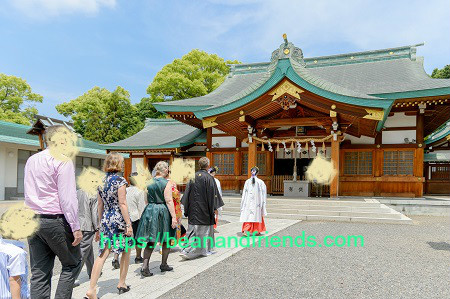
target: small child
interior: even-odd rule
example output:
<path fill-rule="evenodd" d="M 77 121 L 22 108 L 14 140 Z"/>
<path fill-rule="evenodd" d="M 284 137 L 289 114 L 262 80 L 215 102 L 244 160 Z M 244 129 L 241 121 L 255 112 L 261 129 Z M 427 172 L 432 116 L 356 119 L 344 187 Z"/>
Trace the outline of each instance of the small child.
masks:
<path fill-rule="evenodd" d="M 28 270 L 27 265 L 27 254 L 25 250 L 23 250 L 24 245 L 22 242 L 11 240 L 5 240 L 0 235 L 0 298 L 25 299 L 29 299 L 29 291 L 27 283 L 28 282 L 27 277 Z"/>

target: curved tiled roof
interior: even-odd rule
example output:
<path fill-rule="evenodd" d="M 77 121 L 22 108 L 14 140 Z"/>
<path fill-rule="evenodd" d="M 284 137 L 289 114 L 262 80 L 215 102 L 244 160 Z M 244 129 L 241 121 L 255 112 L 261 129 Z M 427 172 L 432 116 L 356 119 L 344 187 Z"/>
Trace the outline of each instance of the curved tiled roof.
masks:
<path fill-rule="evenodd" d="M 147 119 L 145 126 L 142 130 L 130 137 L 114 143 L 104 145 L 108 150 L 113 150 L 164 149 L 178 148 L 192 144 L 196 142 L 202 142 L 205 138 L 202 130 L 195 128 L 172 119 Z"/>
<path fill-rule="evenodd" d="M 292 58 L 288 58 L 295 74 L 290 73 L 301 83 L 307 83 L 310 90 L 335 100 L 361 106 L 378 107 L 389 110 L 392 102 L 384 99 L 396 99 L 408 97 L 446 94 L 450 94 L 450 79 L 432 79 L 425 72 L 423 68 L 423 58 L 416 58 L 415 54 L 417 45 L 394 48 L 320 57 L 307 58 L 301 63 Z M 171 101 L 154 104 L 157 110 L 166 112 L 177 111 L 193 111 L 198 118 L 205 117 L 228 111 L 226 107 L 231 108 L 247 101 L 241 100 L 252 95 L 257 96 L 261 95 L 261 90 L 268 91 L 267 84 L 270 79 L 272 84 L 278 83 L 281 78 L 276 77 L 276 60 L 271 63 L 262 63 L 231 65 L 231 72 L 222 85 L 210 94 L 200 97 L 176 101 Z M 290 70 L 285 70 L 285 76 Z M 282 62 L 284 58 L 277 62 Z"/>

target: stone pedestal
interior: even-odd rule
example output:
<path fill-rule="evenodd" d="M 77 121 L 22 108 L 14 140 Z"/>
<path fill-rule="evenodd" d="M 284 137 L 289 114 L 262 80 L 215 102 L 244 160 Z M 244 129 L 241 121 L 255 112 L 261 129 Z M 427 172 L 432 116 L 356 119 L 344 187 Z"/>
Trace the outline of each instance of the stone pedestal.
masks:
<path fill-rule="evenodd" d="M 310 195 L 310 185 L 309 181 L 297 181 L 285 180 L 284 183 L 284 196 L 291 197 L 309 197 Z"/>

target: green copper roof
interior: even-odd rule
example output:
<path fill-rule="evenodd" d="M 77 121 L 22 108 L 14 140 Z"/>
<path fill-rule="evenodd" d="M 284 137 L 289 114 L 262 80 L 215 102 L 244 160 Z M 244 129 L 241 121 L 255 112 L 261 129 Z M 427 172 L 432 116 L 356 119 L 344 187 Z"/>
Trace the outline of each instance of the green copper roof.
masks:
<path fill-rule="evenodd" d="M 285 77 L 289 78 L 303 88 L 335 101 L 360 106 L 381 108 L 389 112 L 394 100 L 398 99 L 450 94 L 450 79 L 432 79 L 425 72 L 423 66 L 423 58 L 416 56 L 416 47 L 423 44 L 385 49 L 303 59 L 303 54 L 300 49 L 295 47 L 290 43 L 285 43 L 272 53 L 272 61 L 268 63 L 260 63 L 231 65 L 231 72 L 222 85 L 211 93 L 205 96 L 177 101 L 171 101 L 153 104 L 157 110 L 163 112 L 191 111 L 200 119 L 222 113 L 234 109 L 255 99 L 268 91 Z M 289 54 L 282 54 L 285 47 L 291 50 Z M 379 121 L 377 130 L 382 128 L 384 121 Z"/>
<path fill-rule="evenodd" d="M 17 144 L 35 146 L 40 147 L 39 139 L 37 135 L 31 135 L 26 133 L 31 129 L 31 126 L 22 125 L 4 121 L 0 121 L 0 142 L 12 143 Z M 106 150 L 103 146 L 99 144 L 85 139 L 79 138 L 77 144 L 79 148 L 81 153 L 88 153 L 93 154 L 106 155 Z"/>
<path fill-rule="evenodd" d="M 445 162 L 450 161 L 450 152 L 444 152 L 436 153 L 432 152 L 434 153 L 425 153 L 424 156 L 424 162 Z"/>
<path fill-rule="evenodd" d="M 442 125 L 432 133 L 424 138 L 425 140 L 425 144 L 430 144 L 443 139 L 450 135 L 450 118 L 447 122 Z"/>
<path fill-rule="evenodd" d="M 157 149 L 169 149 L 178 148 L 190 145 L 196 142 L 206 142 L 206 134 L 201 130 L 182 123 L 172 119 L 148 119 L 144 128 L 134 135 L 126 139 L 113 143 L 105 145 L 106 148 L 112 150 L 134 150 Z"/>

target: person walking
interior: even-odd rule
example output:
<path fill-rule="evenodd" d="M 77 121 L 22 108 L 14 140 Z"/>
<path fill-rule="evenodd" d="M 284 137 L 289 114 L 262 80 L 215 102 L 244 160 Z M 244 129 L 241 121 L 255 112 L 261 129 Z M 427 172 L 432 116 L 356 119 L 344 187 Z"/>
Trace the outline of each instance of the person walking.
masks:
<path fill-rule="evenodd" d="M 54 154 L 61 147 L 70 146 L 72 133 L 65 126 L 55 125 L 47 128 L 45 132 L 46 149 L 31 156 L 26 163 L 24 173 L 24 190 L 25 204 L 36 213 L 39 223 L 39 228 L 33 235 L 28 238 L 31 270 L 30 291 L 31 299 L 46 299 L 51 297 L 51 281 L 55 258 L 57 255 L 62 265 L 61 272 L 56 292 L 55 299 L 66 299 L 72 297 L 73 287 L 75 280 L 78 275 L 82 265 L 81 259 L 80 244 L 82 237 L 78 215 L 78 202 L 76 193 L 75 169 L 71 159 L 63 159 L 64 153 Z"/>
<path fill-rule="evenodd" d="M 214 177 L 214 180 L 217 186 L 217 188 L 221 197 L 222 197 L 222 191 L 220 181 L 215 177 L 216 173 L 217 175 L 218 167 L 216 166 L 211 168 L 207 171 Z M 222 210 L 222 207 L 221 207 L 215 211 L 216 216 L 215 217 L 214 232 L 218 234 L 217 227 L 219 219 L 219 215 Z"/>
<path fill-rule="evenodd" d="M 95 234 L 98 230 L 98 201 L 97 194 L 91 194 L 81 189 L 77 189 L 78 206 L 78 210 L 80 222 L 81 231 L 83 236 L 80 245 L 81 254 L 82 258 L 82 268 L 85 263 L 89 280 L 91 277 L 92 269 L 94 264 L 94 260 L 93 243 Z M 79 286 L 79 282 L 77 280 L 74 285 L 75 287 Z"/>
<path fill-rule="evenodd" d="M 127 193 L 126 195 L 130 213 L 130 217 L 132 224 L 133 232 L 136 234 L 139 224 L 141 216 L 147 204 L 145 197 L 145 192 L 136 186 L 137 182 L 136 182 L 135 178 L 139 173 L 135 172 L 130 175 L 130 182 L 131 186 L 126 189 Z M 136 252 L 135 262 L 136 264 L 144 262 L 141 254 L 142 250 L 139 246 L 135 246 Z M 138 244 L 137 238 L 135 243 Z"/>
<path fill-rule="evenodd" d="M 241 203 L 241 209 L 240 222 L 243 222 L 242 229 L 243 234 L 249 233 L 258 235 L 262 232 L 266 232 L 266 229 L 263 216 L 267 216 L 266 207 L 267 192 L 265 183 L 257 177 L 259 170 L 256 166 L 251 169 L 251 178 L 247 179 L 244 186 Z"/>
<path fill-rule="evenodd" d="M 136 235 L 137 239 L 144 238 L 147 242 L 147 246 L 145 247 L 143 264 L 140 272 L 143 277 L 148 277 L 154 274 L 150 272 L 149 265 L 150 258 L 156 244 L 160 241 L 162 248 L 162 261 L 160 267 L 161 272 L 170 271 L 174 269 L 167 264 L 168 257 L 170 250 L 168 237 L 175 238 L 175 230 L 178 224 L 172 194 L 172 183 L 169 179 L 169 166 L 167 162 L 163 161 L 159 161 L 155 167 L 155 176 L 152 182 L 147 188 L 147 199 L 148 203 L 141 217 Z"/>
<path fill-rule="evenodd" d="M 22 242 L 14 240 L 8 240 L 4 239 L 0 235 L 0 298 L 10 299 L 28 299 L 30 295 L 29 293 L 27 277 L 28 272 L 27 259 L 27 252 L 23 249 L 24 245 Z"/>
<path fill-rule="evenodd" d="M 184 214 L 188 219 L 188 229 L 186 233 L 189 244 L 182 251 L 180 255 L 183 259 L 192 259 L 201 256 L 206 256 L 210 254 L 214 245 L 214 228 L 216 211 L 224 205 L 213 177 L 207 171 L 210 166 L 209 158 L 203 157 L 198 160 L 200 170 L 195 173 L 195 179 L 187 184 L 186 190 L 182 198 L 182 204 L 184 207 Z M 194 245 L 190 241 L 199 238 L 201 241 L 201 247 Z M 209 237 L 205 243 L 204 237 Z"/>
<path fill-rule="evenodd" d="M 100 253 L 94 263 L 91 276 L 90 285 L 85 298 L 93 299 L 97 299 L 96 288 L 99 277 L 105 262 L 111 252 L 121 254 L 119 281 L 117 287 L 119 294 L 127 292 L 131 289 L 126 284 L 126 278 L 128 271 L 130 254 L 131 252 L 124 249 L 133 247 L 133 240 L 126 237 L 132 237 L 133 231 L 126 199 L 126 180 L 121 176 L 117 174 L 123 171 L 124 164 L 124 160 L 122 156 L 116 153 L 109 153 L 105 160 L 103 169 L 106 174 L 103 186 L 99 187 L 98 200 L 98 216 L 100 220 L 100 231 L 96 232 L 95 240 L 100 242 L 99 248 Z M 103 234 L 100 240 L 100 233 Z"/>

